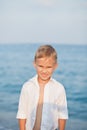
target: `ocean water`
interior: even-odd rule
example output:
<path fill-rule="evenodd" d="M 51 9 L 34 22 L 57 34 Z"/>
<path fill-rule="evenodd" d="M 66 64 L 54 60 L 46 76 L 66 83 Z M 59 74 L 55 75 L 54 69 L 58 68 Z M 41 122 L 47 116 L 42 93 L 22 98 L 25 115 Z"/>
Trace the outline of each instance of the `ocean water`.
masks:
<path fill-rule="evenodd" d="M 20 93 L 23 83 L 36 74 L 35 70 L 33 66 L 33 61 L 34 55 L 36 50 L 40 44 L 10 44 L 4 45 L 6 44 L 0 44 L 0 130 L 18 130 L 18 122 L 16 118 L 16 116 L 18 105 L 19 97 Z M 61 82 L 65 87 L 67 96 L 69 115 L 69 118 L 66 125 L 66 130 L 87 130 L 87 80 L 87 45 L 66 45 L 52 44 L 56 49 L 58 53 L 58 69 L 54 72 L 53 77 L 57 80 Z"/>

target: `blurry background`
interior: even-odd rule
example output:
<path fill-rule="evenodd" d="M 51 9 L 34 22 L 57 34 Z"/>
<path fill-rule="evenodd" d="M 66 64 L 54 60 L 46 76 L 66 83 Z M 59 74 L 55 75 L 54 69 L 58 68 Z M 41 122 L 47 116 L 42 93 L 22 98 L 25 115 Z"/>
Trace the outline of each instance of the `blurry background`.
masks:
<path fill-rule="evenodd" d="M 87 72 L 87 15 L 87 1 L 85 0 L 39 0 L 14 0 L 16 1 L 8 0 L 0 0 L 0 130 L 18 130 L 18 124 L 16 119 L 16 115 L 17 111 L 20 92 L 22 87 L 23 83 L 36 74 L 35 70 L 33 67 L 33 60 L 36 49 L 42 44 L 50 44 L 54 46 L 58 53 L 58 60 L 59 64 L 58 69 L 54 72 L 53 77 L 57 80 L 61 82 L 65 87 L 67 96 L 69 113 L 69 119 L 67 122 L 66 130 L 87 130 Z"/>
<path fill-rule="evenodd" d="M 38 43 L 46 42 L 61 43 L 66 44 L 64 43 L 73 44 L 86 44 L 87 42 L 87 0 L 0 0 L 0 43 L 27 43 L 25 42 L 32 43 L 30 42 L 35 43 L 40 42 Z"/>

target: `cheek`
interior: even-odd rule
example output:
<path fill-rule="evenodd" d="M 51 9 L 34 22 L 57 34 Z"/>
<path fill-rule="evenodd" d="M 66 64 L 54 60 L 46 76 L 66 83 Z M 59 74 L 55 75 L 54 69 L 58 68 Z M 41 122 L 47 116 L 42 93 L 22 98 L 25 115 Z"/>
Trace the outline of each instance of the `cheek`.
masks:
<path fill-rule="evenodd" d="M 49 69 L 48 71 L 51 75 L 54 71 L 54 69 Z"/>
<path fill-rule="evenodd" d="M 38 67 L 36 68 L 37 72 L 43 71 L 42 70 L 42 68 Z"/>
<path fill-rule="evenodd" d="M 56 68 L 54 68 L 49 72 L 53 73 L 54 72 Z"/>

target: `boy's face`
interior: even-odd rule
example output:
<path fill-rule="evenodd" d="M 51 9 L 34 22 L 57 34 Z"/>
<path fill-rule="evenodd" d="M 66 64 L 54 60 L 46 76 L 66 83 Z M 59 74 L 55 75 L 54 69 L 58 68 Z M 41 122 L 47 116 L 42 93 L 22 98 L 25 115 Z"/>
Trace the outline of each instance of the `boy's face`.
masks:
<path fill-rule="evenodd" d="M 47 57 L 43 57 L 45 58 L 40 58 L 36 59 L 35 63 L 34 61 L 34 66 L 36 69 L 38 75 L 38 79 L 40 83 L 44 82 L 48 82 L 54 71 L 57 67 L 57 63 L 55 63 L 55 59 L 54 61 L 53 57 L 48 57 L 50 58 Z"/>

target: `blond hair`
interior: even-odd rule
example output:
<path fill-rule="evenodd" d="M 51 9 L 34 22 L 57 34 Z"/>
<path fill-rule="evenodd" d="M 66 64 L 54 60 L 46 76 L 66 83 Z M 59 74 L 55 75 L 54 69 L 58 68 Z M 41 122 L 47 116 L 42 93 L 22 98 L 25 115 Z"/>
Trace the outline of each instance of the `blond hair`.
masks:
<path fill-rule="evenodd" d="M 51 57 L 51 55 L 54 59 L 56 63 L 57 61 L 57 54 L 55 49 L 50 45 L 42 45 L 44 46 L 40 46 L 36 52 L 34 59 L 35 61 L 39 58 L 47 57 Z"/>

